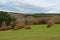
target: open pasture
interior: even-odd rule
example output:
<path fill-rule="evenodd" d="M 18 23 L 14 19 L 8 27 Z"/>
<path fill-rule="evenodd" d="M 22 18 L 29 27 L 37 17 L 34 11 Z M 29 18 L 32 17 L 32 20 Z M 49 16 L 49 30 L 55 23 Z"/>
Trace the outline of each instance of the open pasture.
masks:
<path fill-rule="evenodd" d="M 60 24 L 55 24 L 53 27 L 49 28 L 45 27 L 48 25 L 43 24 L 41 25 L 31 25 L 31 28 L 33 29 L 22 29 L 14 31 L 12 30 L 4 31 L 0 31 L 0 40 L 60 40 Z"/>

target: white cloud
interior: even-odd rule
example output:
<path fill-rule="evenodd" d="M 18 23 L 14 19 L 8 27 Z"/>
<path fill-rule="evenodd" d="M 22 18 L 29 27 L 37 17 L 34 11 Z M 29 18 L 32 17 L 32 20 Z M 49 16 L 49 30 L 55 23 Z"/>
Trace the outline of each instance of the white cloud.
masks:
<path fill-rule="evenodd" d="M 52 8 L 50 9 L 46 12 L 44 13 L 60 13 L 60 9 L 58 8 Z"/>
<path fill-rule="evenodd" d="M 23 0 L 23 1 L 22 0 L 15 0 L 13 3 L 14 3 L 16 6 L 19 6 L 22 3 L 22 4 L 28 4 L 28 5 L 32 5 L 37 7 L 42 7 L 42 8 L 45 8 L 47 11 L 49 7 L 49 11 L 46 12 L 51 12 L 51 13 L 55 13 L 57 11 L 57 12 L 60 12 L 59 10 L 60 10 L 60 7 L 59 7 L 60 6 L 60 0 Z M 50 10 L 50 8 L 54 9 L 54 10 Z M 56 6 L 57 6 L 57 7 Z M 58 7 L 59 7 L 59 8 Z"/>
<path fill-rule="evenodd" d="M 15 11 L 5 10 L 6 9 L 1 9 L 0 11 L 12 12 L 16 12 Z"/>
<path fill-rule="evenodd" d="M 7 3 L 7 0 L 0 0 L 0 4 L 2 4 L 2 5 Z"/>
<path fill-rule="evenodd" d="M 13 4 L 20 5 L 21 3 L 26 4 L 33 5 L 39 7 L 48 7 L 51 6 L 49 7 L 56 5 L 60 3 L 59 0 L 49 0 L 51 1 L 43 0 L 16 0 L 12 2 L 15 3 Z"/>
<path fill-rule="evenodd" d="M 39 7 L 45 9 L 43 10 L 48 10 L 45 12 L 52 13 L 56 13 L 60 12 L 59 9 L 60 11 L 60 0 L 0 0 L 0 4 L 3 4 L 1 5 L 6 4 L 10 2 L 12 2 L 10 4 L 15 6 L 12 6 L 18 10 L 20 10 L 20 12 L 30 12 L 32 11 L 36 12 L 33 10 L 29 10 L 22 8 L 19 7 L 23 4 L 27 5 L 32 5 L 38 8 Z M 24 6 L 25 5 L 23 5 L 23 6 Z M 53 9 L 53 10 L 52 11 L 52 9 Z M 39 12 L 40 12 L 40 11 L 39 10 Z M 43 13 L 44 13 L 44 12 L 43 11 Z"/>

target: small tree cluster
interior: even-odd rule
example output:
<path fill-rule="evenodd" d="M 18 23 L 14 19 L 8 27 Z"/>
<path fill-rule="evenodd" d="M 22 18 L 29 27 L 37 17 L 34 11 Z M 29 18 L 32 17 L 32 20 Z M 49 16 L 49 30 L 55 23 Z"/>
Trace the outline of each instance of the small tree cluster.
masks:
<path fill-rule="evenodd" d="M 9 15 L 7 14 L 9 13 L 5 12 L 1 11 L 0 14 L 0 26 L 4 20 L 8 26 L 12 20 L 13 21 L 17 20 Z"/>

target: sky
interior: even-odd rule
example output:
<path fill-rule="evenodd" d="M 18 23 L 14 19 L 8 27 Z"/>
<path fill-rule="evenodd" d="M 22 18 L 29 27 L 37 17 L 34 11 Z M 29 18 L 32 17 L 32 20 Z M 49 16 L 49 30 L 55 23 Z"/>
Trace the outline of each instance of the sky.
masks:
<path fill-rule="evenodd" d="M 13 12 L 26 13 L 60 13 L 60 0 L 0 0 L 0 11 L 4 11 Z"/>

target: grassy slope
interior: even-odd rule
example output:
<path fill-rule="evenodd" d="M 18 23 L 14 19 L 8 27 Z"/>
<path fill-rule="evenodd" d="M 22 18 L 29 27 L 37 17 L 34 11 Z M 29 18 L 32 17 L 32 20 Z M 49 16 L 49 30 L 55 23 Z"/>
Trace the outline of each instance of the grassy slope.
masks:
<path fill-rule="evenodd" d="M 23 29 L 14 31 L 10 30 L 8 31 L 4 31 L 2 32 L 1 30 L 0 35 L 0 40 L 60 40 L 60 26 L 59 28 L 60 24 L 58 24 L 53 26 L 56 26 L 48 29 L 47 30 L 46 25 L 34 25 L 30 26 L 33 28 L 31 30 L 27 30 Z"/>

